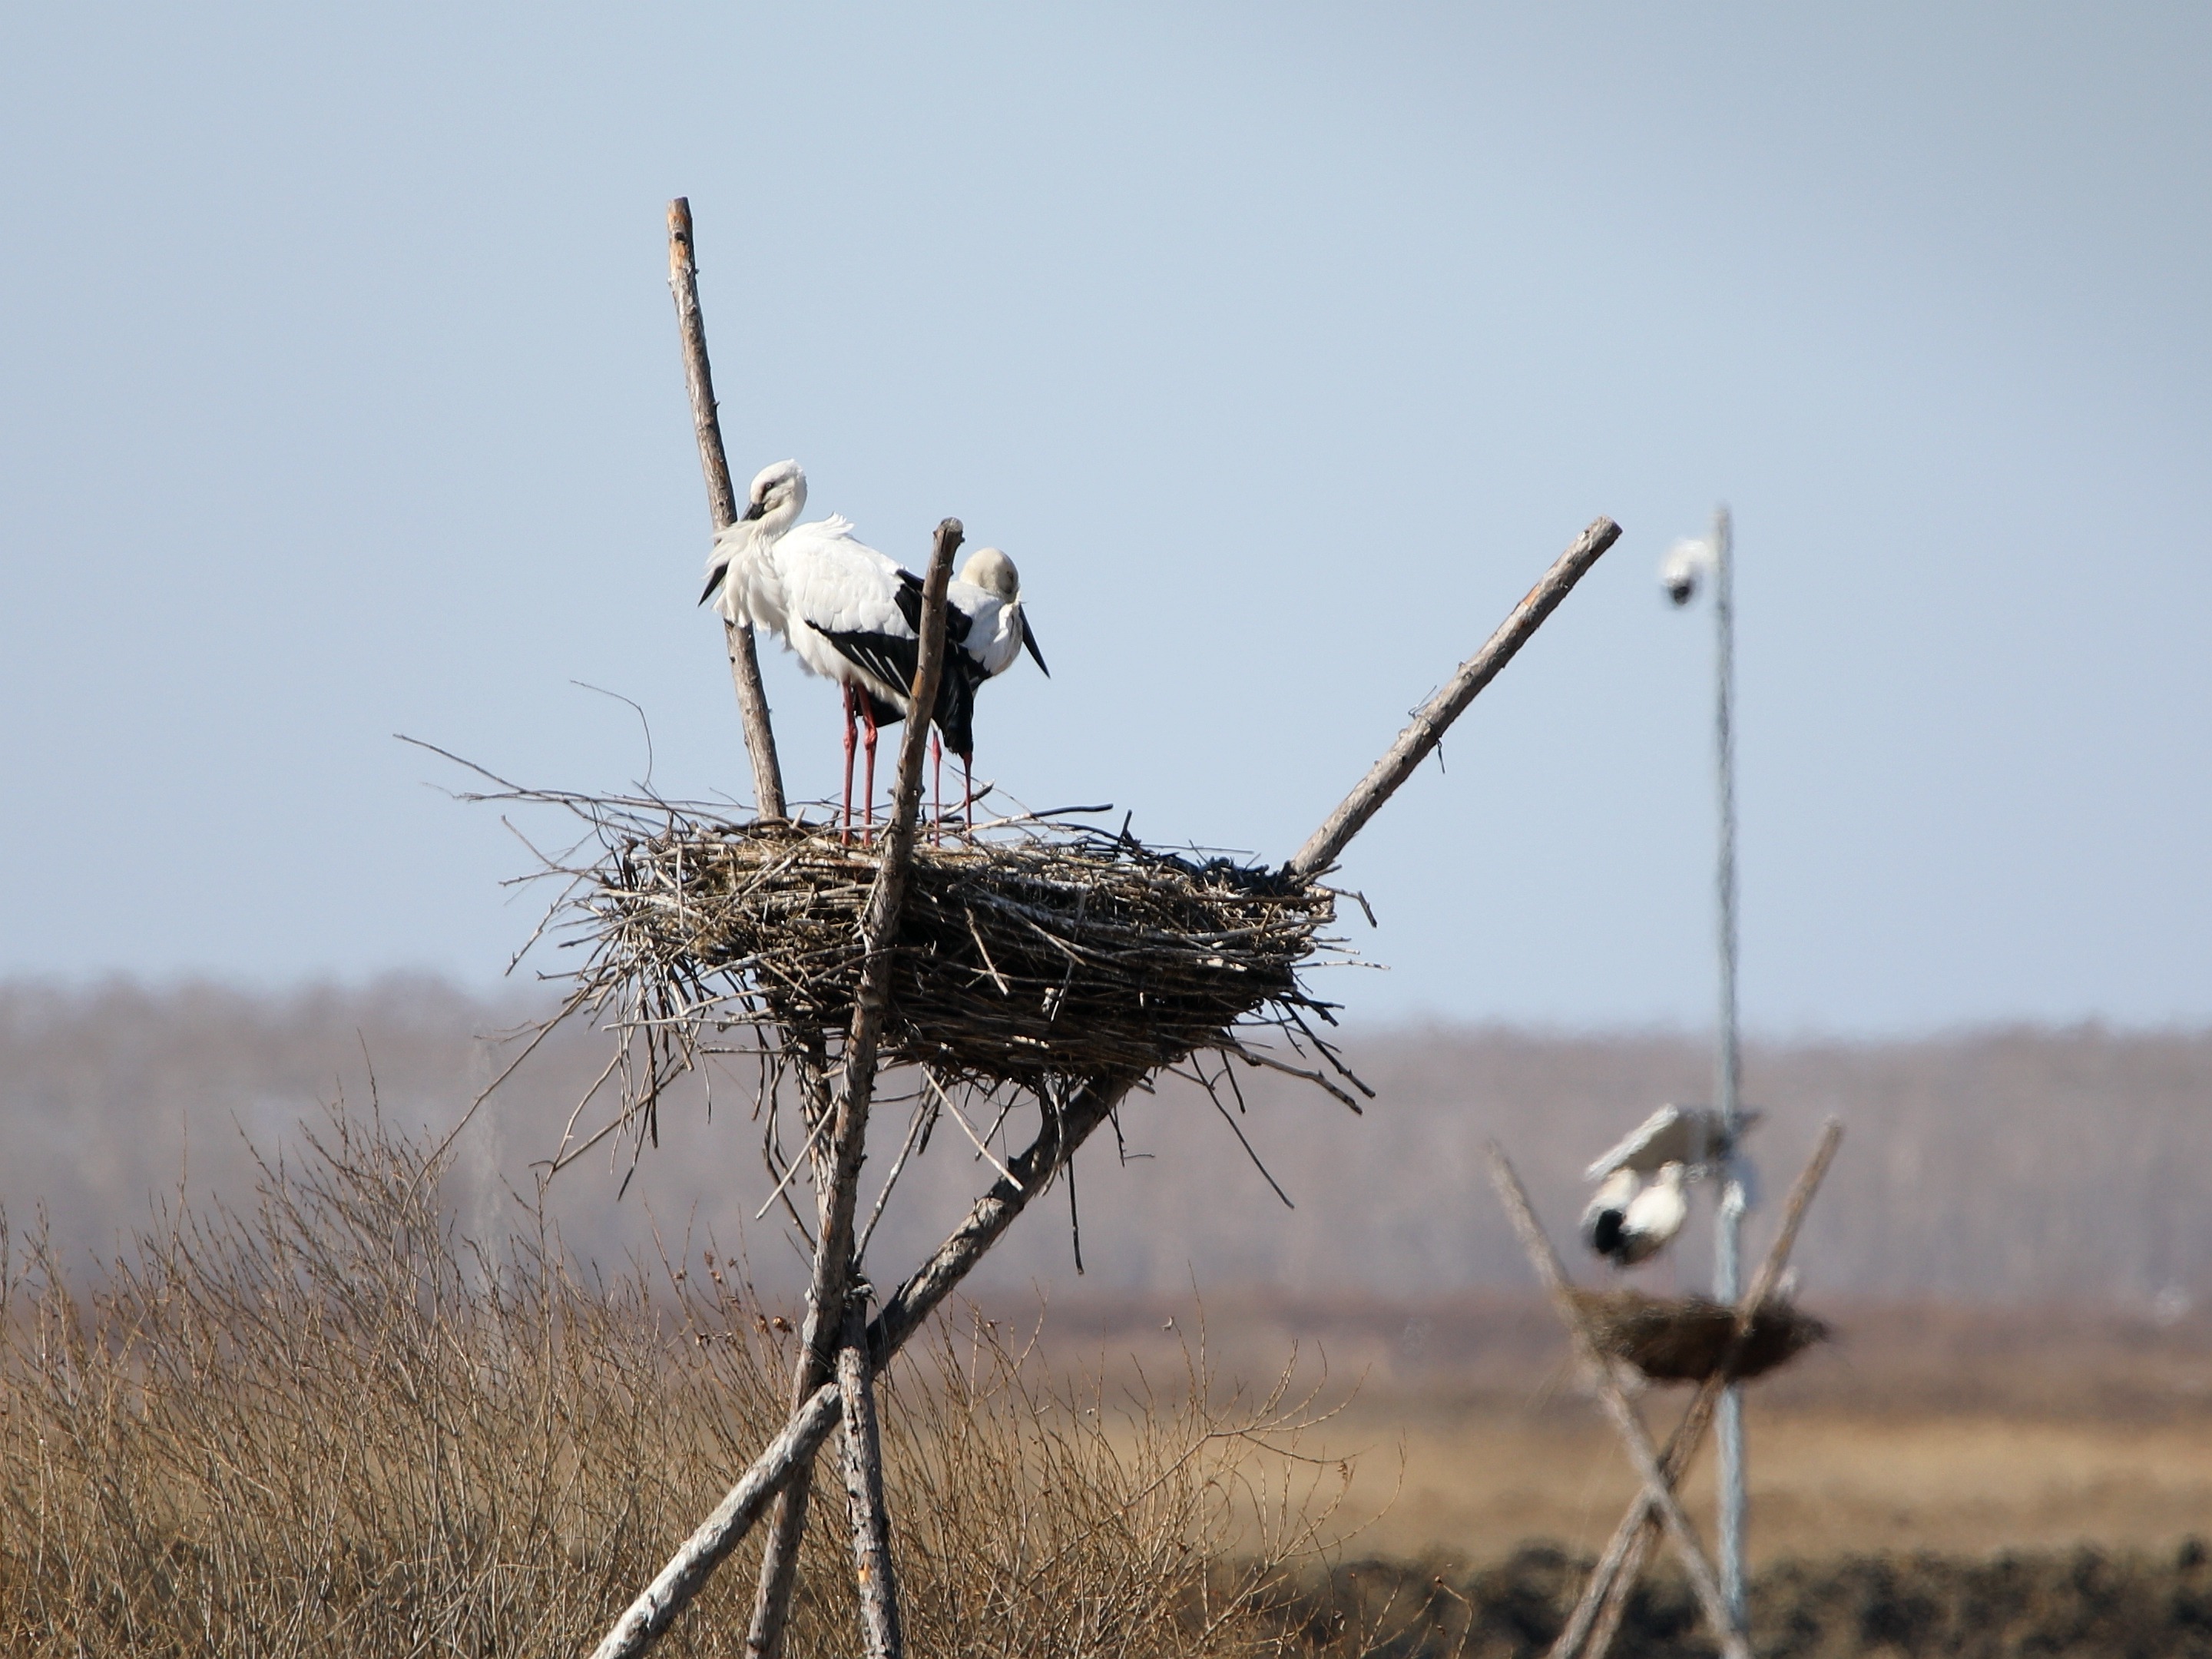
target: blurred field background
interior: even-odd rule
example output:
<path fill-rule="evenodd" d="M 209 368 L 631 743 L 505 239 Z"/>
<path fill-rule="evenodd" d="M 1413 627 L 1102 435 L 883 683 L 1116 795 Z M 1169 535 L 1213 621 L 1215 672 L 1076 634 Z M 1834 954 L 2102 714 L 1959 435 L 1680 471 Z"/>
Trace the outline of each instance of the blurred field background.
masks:
<path fill-rule="evenodd" d="M 1838 1327 L 1838 1340 L 1752 1394 L 1753 1559 L 1928 1549 L 1966 1555 L 2077 1546 L 2170 1552 L 2212 1525 L 2212 1227 L 2197 1175 L 2212 1158 L 2212 1036 L 2085 1029 L 1984 1030 L 1907 1042 L 1759 1044 L 1748 1054 L 1747 1097 L 1769 1114 L 1753 1144 L 1770 1188 L 1785 1184 L 1823 1115 L 1840 1115 L 1849 1137 L 1800 1247 L 1801 1298 Z M 1406 1027 L 1352 1031 L 1347 1057 L 1379 1093 L 1363 1118 L 1298 1085 L 1254 1076 L 1243 1127 L 1296 1208 L 1277 1200 L 1205 1097 L 1182 1088 L 1132 1102 L 1118 1159 L 1109 1139 L 1080 1164 L 1081 1277 L 1063 1203 L 1038 1206 L 974 1285 L 985 1307 L 1015 1328 L 1042 1316 L 1046 1357 L 1119 1378 L 1169 1369 L 1196 1328 L 1224 1381 L 1265 1382 L 1291 1358 L 1340 1409 L 1310 1437 L 1327 1455 L 1353 1460 L 1351 1551 L 1496 1562 L 1532 1539 L 1585 1552 L 1601 1544 L 1632 1489 L 1621 1457 L 1572 1382 L 1563 1347 L 1474 1163 L 1485 1136 L 1502 1139 L 1563 1239 L 1580 1200 L 1580 1165 L 1657 1101 L 1703 1098 L 1705 1056 L 1690 1038 Z M 326 1105 L 441 1133 L 507 1060 L 532 1003 L 485 1001 L 427 980 L 262 997 L 205 986 L 12 986 L 0 992 L 0 1195 L 17 1236 L 42 1214 L 60 1258 L 91 1270 L 167 1204 L 249 1200 L 255 1173 L 247 1143 L 282 1149 Z M 713 1243 L 750 1277 L 763 1307 L 795 1310 L 802 1264 L 775 1218 L 751 1219 L 769 1192 L 739 1071 L 696 1098 L 672 1102 L 618 1203 L 626 1158 L 574 1166 L 548 1193 L 548 1221 L 574 1260 L 615 1274 Z M 559 1035 L 490 1099 L 462 1135 L 445 1193 L 465 1234 L 492 1238 L 527 1220 L 532 1173 L 603 1054 L 582 1030 Z M 869 1253 L 878 1277 L 896 1277 L 961 1209 L 986 1174 L 970 1147 L 940 1137 L 901 1188 Z M 1706 1271 L 1693 1230 L 1680 1258 L 1640 1277 L 1652 1289 L 1700 1288 Z"/>

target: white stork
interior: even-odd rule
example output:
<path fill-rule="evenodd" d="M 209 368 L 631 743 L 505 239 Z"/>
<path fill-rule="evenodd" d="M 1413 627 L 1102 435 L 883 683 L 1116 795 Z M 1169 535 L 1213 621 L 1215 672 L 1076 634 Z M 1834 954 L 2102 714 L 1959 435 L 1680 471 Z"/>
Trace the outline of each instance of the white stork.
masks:
<path fill-rule="evenodd" d="M 1669 1104 L 1661 1108 L 1586 1169 L 1584 1178 L 1600 1183 L 1581 1220 L 1583 1241 L 1596 1254 L 1626 1267 L 1650 1258 L 1678 1234 L 1688 1213 L 1685 1183 L 1693 1175 L 1703 1176 L 1725 1165 L 1733 1151 L 1732 1137 L 1720 1115 L 1709 1108 Z M 1755 1123 L 1761 1114 L 1752 1110 L 1741 1114 L 1740 1132 Z"/>
<path fill-rule="evenodd" d="M 935 722 L 945 742 L 962 760 L 963 771 L 963 826 L 972 823 L 973 802 L 972 772 L 974 697 L 981 684 L 1005 672 L 1025 649 L 1048 678 L 1050 673 L 1036 641 L 1021 601 L 1018 573 L 1012 561 L 999 548 L 981 548 L 964 563 L 958 579 L 948 586 L 948 640 L 959 648 L 947 658 L 948 668 L 956 671 L 959 684 L 951 698 L 940 693 Z M 938 813 L 942 820 L 940 754 Z"/>
<path fill-rule="evenodd" d="M 1686 1167 L 1679 1162 L 1662 1164 L 1651 1182 L 1629 1202 L 1620 1224 L 1620 1237 L 1610 1256 L 1620 1267 L 1635 1265 L 1656 1254 L 1679 1233 L 1687 1217 L 1688 1206 L 1685 1191 Z"/>
<path fill-rule="evenodd" d="M 904 689 L 870 682 L 859 667 L 830 647 L 821 629 L 867 625 L 887 587 L 895 586 L 897 568 L 890 560 L 853 538 L 851 525 L 842 517 L 793 526 L 808 495 L 804 471 L 794 459 L 765 467 L 753 478 L 744 513 L 715 536 L 700 604 L 714 599 L 717 612 L 733 625 L 757 624 L 779 637 L 810 672 L 838 681 L 843 692 L 846 713 L 844 800 L 846 829 L 849 831 L 855 711 L 868 719 L 867 756 L 872 784 L 877 726 L 883 718 L 901 718 Z"/>
<path fill-rule="evenodd" d="M 707 565 L 706 583 L 699 604 L 715 601 L 715 609 L 726 621 L 742 627 L 756 622 L 781 637 L 787 631 L 783 600 L 771 559 L 775 544 L 790 529 L 805 504 L 807 489 L 804 473 L 795 460 L 785 460 L 763 469 L 750 483 L 747 507 L 737 520 L 717 533 Z"/>
<path fill-rule="evenodd" d="M 1595 1253 L 1622 1267 L 1636 1265 L 1655 1255 L 1675 1237 L 1686 1219 L 1686 1167 L 1678 1162 L 1662 1165 L 1648 1186 L 1639 1172 L 1625 1167 L 1613 1170 L 1606 1178 L 1583 1217 L 1582 1232 L 1585 1242 Z"/>
<path fill-rule="evenodd" d="M 808 538 L 814 526 L 802 526 L 777 545 L 775 560 L 789 601 L 793 649 L 817 672 L 849 675 L 848 684 L 860 687 L 859 712 L 869 726 L 866 823 L 872 823 L 872 767 L 876 726 L 905 718 L 914 673 L 918 671 L 923 579 L 849 540 L 842 549 Z M 1006 671 L 1024 648 L 1049 675 L 1021 604 L 1018 571 L 1003 550 L 984 547 L 971 556 L 946 591 L 945 652 L 931 719 L 945 745 L 962 759 L 966 783 L 963 823 L 972 822 L 973 720 L 975 694 L 982 683 Z M 937 817 L 943 819 L 939 783 Z"/>

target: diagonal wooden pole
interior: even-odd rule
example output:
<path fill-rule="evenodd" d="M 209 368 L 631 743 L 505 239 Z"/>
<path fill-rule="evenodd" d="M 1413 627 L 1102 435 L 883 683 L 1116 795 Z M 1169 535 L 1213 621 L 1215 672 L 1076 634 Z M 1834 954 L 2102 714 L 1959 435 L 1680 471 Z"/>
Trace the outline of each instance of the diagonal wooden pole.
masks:
<path fill-rule="evenodd" d="M 1593 522 L 1528 592 L 1485 644 L 1416 714 L 1405 731 L 1286 865 L 1288 874 L 1311 879 L 1328 869 L 1358 830 L 1434 750 L 1450 725 L 1517 653 L 1588 570 L 1620 536 L 1620 526 L 1602 516 Z"/>
<path fill-rule="evenodd" d="M 1785 1268 L 1807 1210 L 1838 1148 L 1843 1132 L 1841 1123 L 1830 1117 L 1785 1202 L 1782 1224 L 1747 1293 L 1737 1302 L 1735 1333 L 1714 1376 L 1702 1382 L 1662 1456 L 1669 1485 L 1679 1485 L 1712 1420 L 1727 1381 L 1750 1336 L 1756 1311 L 1771 1297 Z M 1656 1536 L 1656 1517 L 1644 1492 L 1639 1492 L 1591 1575 L 1589 1583 L 1550 1651 L 1547 1659 L 1603 1659 L 1619 1628 L 1632 1589 Z"/>
<path fill-rule="evenodd" d="M 1127 1076 L 1092 1078 L 1071 1093 L 1057 1112 L 1043 1112 L 1037 1135 L 972 1206 L 969 1215 L 885 1303 L 868 1328 L 868 1348 L 877 1373 L 922 1325 L 1020 1214 L 1035 1194 L 1043 1191 L 1087 1137 L 1106 1121 L 1139 1079 Z M 808 1396 L 723 1499 L 621 1617 L 594 1652 L 592 1659 L 635 1659 L 656 1643 L 781 1492 L 811 1460 L 842 1413 L 837 1384 L 825 1382 Z M 1558 582 L 1557 592 L 1507 645 L 1500 643 L 1515 626 L 1510 618 L 1484 652 L 1498 651 L 1463 700 L 1438 709 L 1438 719 L 1426 728 L 1424 756 L 1581 574 L 1620 533 L 1611 520 L 1600 520 L 1567 551 L 1514 614 L 1520 617 L 1548 586 Z M 1381 781 L 1372 772 L 1329 821 L 1356 813 L 1349 829 L 1326 837 L 1329 861 L 1411 772 L 1405 768 Z M 1482 653 L 1461 674 L 1482 663 Z M 1308 847 L 1324 842 L 1319 832 Z"/>
<path fill-rule="evenodd" d="M 1620 1436 L 1650 1503 L 1656 1506 L 1703 1611 L 1728 1659 L 1751 1659 L 1748 1644 L 1733 1617 L 1713 1568 L 1665 1477 L 1644 1425 L 1624 1395 L 1607 1359 L 1597 1344 L 1574 1299 L 1558 1256 L 1536 1219 L 1526 1194 L 1503 1152 L 1493 1140 L 1486 1148 L 1493 1181 L 1517 1235 L 1572 1336 L 1578 1354 L 1590 1373 L 1601 1403 Z"/>
<path fill-rule="evenodd" d="M 708 493 L 713 527 L 718 533 L 737 520 L 738 507 L 720 426 L 698 294 L 692 222 L 687 198 L 672 200 L 667 211 L 671 287 L 677 309 L 688 392 Z M 754 777 L 757 817 L 765 821 L 782 820 L 787 814 L 777 755 L 751 628 L 725 622 L 726 646 Z"/>
<path fill-rule="evenodd" d="M 895 942 L 915 837 L 922 768 L 942 667 L 946 589 L 964 531 L 957 519 L 945 519 L 938 527 L 924 583 L 919 659 L 900 747 L 890 822 L 861 927 L 863 963 L 851 1029 L 842 1053 L 843 1077 L 819 1188 L 818 1229 L 793 1400 L 795 1410 L 832 1376 L 852 1277 L 855 1212 L 883 1023 L 888 1007 Z M 781 1498 L 763 1554 L 746 1649 L 748 1655 L 773 1659 L 781 1650 L 805 1523 L 805 1487 L 795 1482 Z"/>

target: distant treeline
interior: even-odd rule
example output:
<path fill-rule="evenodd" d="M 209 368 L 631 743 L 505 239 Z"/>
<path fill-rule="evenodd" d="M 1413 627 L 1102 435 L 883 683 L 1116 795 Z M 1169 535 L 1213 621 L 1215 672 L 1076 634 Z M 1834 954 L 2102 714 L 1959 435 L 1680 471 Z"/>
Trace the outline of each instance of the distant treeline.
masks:
<path fill-rule="evenodd" d="M 1501 1139 L 1562 1235 L 1579 1205 L 1581 1165 L 1658 1103 L 1708 1097 L 1710 1062 L 1701 1041 L 1668 1035 L 1584 1036 L 1443 1026 L 1358 1030 L 1345 1037 L 1346 1056 L 1378 1093 L 1362 1117 L 1291 1079 L 1241 1071 L 1243 1133 L 1297 1207 L 1282 1206 L 1205 1096 L 1180 1082 L 1131 1101 L 1116 1138 L 1095 1139 L 1078 1168 L 1084 1259 L 1093 1286 L 1170 1294 L 1262 1284 L 1297 1295 L 1412 1294 L 1523 1284 L 1526 1271 L 1478 1167 L 1483 1140 Z M 1778 1196 L 1826 1114 L 1844 1119 L 1849 1137 L 1800 1250 L 1809 1286 L 1856 1297 L 2118 1302 L 2178 1314 L 2212 1291 L 2212 1210 L 2202 1195 L 2212 1158 L 2212 1035 L 2086 1029 L 1982 1030 L 1907 1042 L 1754 1044 L 1747 1055 L 1746 1097 L 1768 1115 L 1752 1143 L 1771 1196 Z M 207 986 L 0 987 L 0 1200 L 18 1234 L 42 1207 L 64 1248 L 106 1253 L 179 1188 L 245 1202 L 255 1181 L 246 1141 L 274 1153 L 324 1109 L 383 1112 L 402 1127 L 451 1125 L 514 1050 L 502 1041 L 543 1005 L 477 998 L 430 981 L 260 995 Z M 629 1152 L 580 1163 L 556 1182 L 549 1209 L 573 1250 L 605 1259 L 653 1253 L 706 1233 L 746 1255 L 764 1285 L 796 1274 L 776 1217 L 751 1220 L 768 1194 L 746 1060 L 718 1061 L 711 1090 L 669 1100 L 626 1196 L 614 1202 Z M 606 1050 L 580 1030 L 549 1042 L 485 1107 L 461 1139 L 453 1182 L 465 1225 L 507 1228 Z M 939 1133 L 900 1189 L 871 1253 L 891 1275 L 939 1234 L 990 1173 L 957 1129 Z M 1073 1277 L 1066 1205 L 1054 1201 L 1026 1219 L 989 1270 L 1000 1288 Z M 1694 1243 L 1656 1283 L 1702 1284 L 1705 1255 Z M 1000 1133 L 1019 1143 L 1034 1116 L 1018 1112 Z"/>

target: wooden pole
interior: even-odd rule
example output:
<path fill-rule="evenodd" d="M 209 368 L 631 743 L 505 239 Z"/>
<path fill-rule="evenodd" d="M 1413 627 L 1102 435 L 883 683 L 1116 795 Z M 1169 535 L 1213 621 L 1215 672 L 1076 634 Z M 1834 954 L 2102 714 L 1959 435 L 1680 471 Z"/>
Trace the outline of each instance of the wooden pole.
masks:
<path fill-rule="evenodd" d="M 883 1021 L 887 1011 L 894 945 L 915 841 L 922 769 L 942 664 L 946 594 L 954 556 L 964 537 L 959 520 L 947 518 L 938 526 L 924 586 L 919 659 L 899 752 L 890 823 L 882 843 L 878 873 L 862 921 L 863 966 L 851 1027 L 843 1053 L 843 1082 L 838 1094 L 818 1208 L 818 1225 L 801 1353 L 794 1382 L 794 1409 L 831 1377 L 852 1276 L 854 1218 Z M 762 1559 L 747 1654 L 773 1659 L 781 1650 L 804 1528 L 806 1496 L 796 1483 L 782 1496 Z"/>
<path fill-rule="evenodd" d="M 738 520 L 738 503 L 721 435 L 697 289 L 692 221 L 687 198 L 672 200 L 667 212 L 670 252 L 670 283 L 676 304 L 687 385 L 714 532 L 719 532 Z M 725 622 L 726 646 L 754 777 L 757 817 L 776 822 L 787 817 L 779 763 L 751 629 Z"/>
<path fill-rule="evenodd" d="M 1036 1193 L 1043 1191 L 1085 1139 L 1109 1118 L 1138 1079 L 1102 1077 L 1091 1079 L 1042 1118 L 1036 1136 L 974 1205 L 966 1218 L 885 1302 L 868 1328 L 869 1356 L 878 1374 L 1005 1232 Z M 805 1399 L 786 1425 L 614 1626 L 594 1653 L 593 1659 L 635 1659 L 656 1642 L 796 1474 L 808 1466 L 841 1413 L 839 1389 L 827 1381 Z M 1602 528 L 1603 537 L 1513 642 L 1454 707 L 1441 712 L 1428 748 L 1555 606 L 1580 573 L 1620 533 L 1609 520 L 1600 520 L 1545 580 L 1548 584 Z M 1390 792 L 1385 787 L 1329 845 L 1327 857 L 1332 860 Z M 1522 617 L 1543 591 L 1541 583 L 1514 613 Z M 942 608 L 925 606 L 925 617 Z"/>
<path fill-rule="evenodd" d="M 1620 527 L 1607 517 L 1595 520 L 1534 586 L 1485 644 L 1414 716 L 1411 724 L 1287 864 L 1288 873 L 1304 879 L 1316 877 L 1334 863 L 1349 841 L 1439 744 L 1447 729 L 1528 641 L 1586 572 L 1620 536 Z"/>
<path fill-rule="evenodd" d="M 866 1330 L 869 1351 L 877 1373 L 926 1322 L 1088 1135 L 1106 1121 L 1132 1085 L 1128 1081 L 1094 1080 L 1077 1091 L 1057 1114 L 1047 1113 L 1033 1143 L 1008 1162 L 1006 1173 L 976 1202 L 967 1218 L 883 1306 Z M 810 1395 L 730 1492 L 628 1609 L 594 1652 L 593 1659 L 636 1659 L 657 1641 L 797 1473 L 808 1466 L 842 1413 L 840 1389 L 828 1382 Z"/>
<path fill-rule="evenodd" d="M 1722 1396 L 1726 1378 L 1748 1340 L 1756 1311 L 1771 1295 L 1786 1266 L 1805 1213 L 1839 1146 L 1843 1127 L 1832 1117 L 1826 1122 L 1813 1154 L 1789 1194 L 1781 1225 L 1749 1288 L 1736 1305 L 1735 1331 L 1714 1376 L 1702 1382 L 1662 1456 L 1669 1484 L 1679 1484 L 1696 1453 Z M 1656 1535 L 1656 1516 L 1640 1490 L 1600 1560 L 1582 1597 L 1549 1653 L 1549 1659 L 1603 1659 L 1619 1627 L 1631 1593 Z"/>
<path fill-rule="evenodd" d="M 1492 1178 L 1517 1235 L 1573 1338 L 1577 1354 L 1589 1370 L 1603 1407 L 1613 1421 L 1645 1491 L 1646 1499 L 1658 1509 L 1705 1615 L 1718 1638 L 1725 1659 L 1751 1659 L 1749 1648 L 1729 1609 L 1712 1566 L 1664 1475 L 1644 1426 L 1627 1400 L 1575 1301 L 1555 1251 L 1536 1220 L 1524 1190 L 1501 1149 L 1492 1141 L 1487 1148 Z"/>
<path fill-rule="evenodd" d="M 869 1659 L 902 1659 L 903 1647 L 873 1390 L 874 1367 L 868 1351 L 865 1312 L 857 1297 L 848 1304 L 844 1340 L 837 1356 L 836 1372 L 844 1428 L 842 1463 L 864 1633 Z"/>

